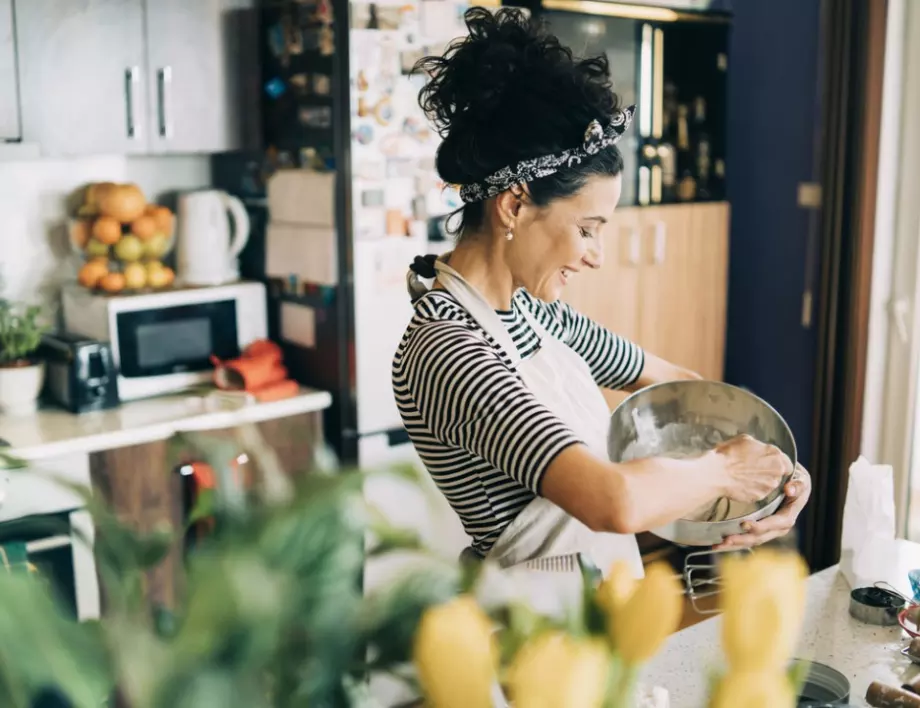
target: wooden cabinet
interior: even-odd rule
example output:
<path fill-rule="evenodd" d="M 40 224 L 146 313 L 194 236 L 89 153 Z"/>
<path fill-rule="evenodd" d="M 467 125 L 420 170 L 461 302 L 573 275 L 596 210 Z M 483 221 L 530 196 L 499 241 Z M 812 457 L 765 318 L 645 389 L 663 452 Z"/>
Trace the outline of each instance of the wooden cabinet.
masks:
<path fill-rule="evenodd" d="M 16 45 L 13 18 L 13 11 L 12 0 L 0 0 L 0 141 L 14 141 L 21 138 L 19 108 L 19 98 L 18 79 L 16 69 Z"/>
<path fill-rule="evenodd" d="M 568 286 L 566 298 L 575 308 L 615 332 L 636 342 L 652 353 L 698 372 L 706 378 L 721 379 L 723 372 L 727 284 L 729 207 L 725 202 L 638 208 L 634 207 L 618 210 L 604 236 L 604 264 L 599 271 L 583 274 Z M 622 393 L 604 392 L 612 407 L 624 397 Z"/>
<path fill-rule="evenodd" d="M 224 3 L 230 0 L 87 0 L 62 5 L 58 0 L 16 0 L 16 27 L 24 141 L 38 143 L 46 155 L 195 153 L 232 150 L 239 146 L 238 136 L 227 127 L 231 125 L 225 44 Z"/>
<path fill-rule="evenodd" d="M 166 523 L 176 530 L 184 524 L 182 481 L 175 467 L 170 467 L 173 456 L 168 449 L 169 443 L 165 440 L 93 453 L 90 457 L 90 472 L 95 493 L 100 494 L 122 521 L 127 522 L 139 530 L 149 532 Z M 303 473 L 314 458 L 314 449 L 323 439 L 321 411 L 266 421 L 258 424 L 259 432 L 266 445 L 274 451 L 282 468 L 289 474 Z M 182 550 L 181 545 L 175 547 L 161 564 L 147 573 L 145 593 L 152 606 L 175 607 L 184 580 Z M 194 453 L 178 453 L 179 463 L 196 461 Z M 215 430 L 207 434 L 225 438 L 233 435 L 233 430 Z"/>

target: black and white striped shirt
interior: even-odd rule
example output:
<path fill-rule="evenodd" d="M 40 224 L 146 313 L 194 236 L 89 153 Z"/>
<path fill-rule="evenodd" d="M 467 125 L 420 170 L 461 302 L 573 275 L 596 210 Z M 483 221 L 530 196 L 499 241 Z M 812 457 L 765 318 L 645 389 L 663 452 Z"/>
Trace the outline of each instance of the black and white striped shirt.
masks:
<path fill-rule="evenodd" d="M 485 554 L 516 515 L 539 493 L 542 477 L 551 462 L 564 448 L 582 441 L 526 388 L 503 350 L 447 291 L 434 289 L 416 301 L 415 312 L 393 361 L 393 385 L 397 404 L 408 435 L 434 481 L 459 516 L 477 551 Z M 514 297 L 511 311 L 497 312 L 525 361 L 536 353 L 540 340 L 520 312 L 526 307 L 549 334 L 558 338 L 585 358 L 599 387 L 620 388 L 637 381 L 645 362 L 641 348 L 611 332 L 559 301 L 548 305 L 521 290 Z"/>

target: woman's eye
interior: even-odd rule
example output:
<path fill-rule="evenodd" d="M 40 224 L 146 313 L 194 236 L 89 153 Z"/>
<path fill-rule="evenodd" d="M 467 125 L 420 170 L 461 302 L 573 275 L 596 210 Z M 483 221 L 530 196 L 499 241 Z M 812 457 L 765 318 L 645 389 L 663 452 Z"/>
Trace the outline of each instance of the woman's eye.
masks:
<path fill-rule="evenodd" d="M 579 230 L 583 238 L 593 238 L 593 233 L 583 228 L 579 227 Z"/>

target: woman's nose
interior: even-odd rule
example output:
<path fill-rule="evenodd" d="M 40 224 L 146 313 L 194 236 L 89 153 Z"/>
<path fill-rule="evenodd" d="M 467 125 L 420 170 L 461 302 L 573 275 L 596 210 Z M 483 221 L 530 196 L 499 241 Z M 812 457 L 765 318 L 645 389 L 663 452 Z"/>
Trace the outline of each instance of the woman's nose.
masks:
<path fill-rule="evenodd" d="M 582 260 L 587 267 L 594 269 L 598 269 L 603 265 L 604 259 L 604 250 L 602 237 L 595 237 L 589 240 L 587 251 Z"/>

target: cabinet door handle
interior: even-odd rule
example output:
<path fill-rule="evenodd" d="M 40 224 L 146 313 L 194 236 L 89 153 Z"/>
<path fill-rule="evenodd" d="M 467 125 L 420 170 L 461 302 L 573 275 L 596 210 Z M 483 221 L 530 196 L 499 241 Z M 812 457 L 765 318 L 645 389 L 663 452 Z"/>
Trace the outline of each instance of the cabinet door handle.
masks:
<path fill-rule="evenodd" d="M 126 123 L 127 137 L 132 140 L 140 138 L 140 131 L 141 127 L 137 119 L 138 112 L 136 105 L 136 101 L 140 79 L 140 74 L 138 66 L 130 67 L 125 70 Z"/>
<path fill-rule="evenodd" d="M 666 259 L 667 231 L 665 222 L 657 222 L 654 229 L 654 242 L 653 263 L 659 265 L 664 263 Z"/>
<path fill-rule="evenodd" d="M 628 263 L 633 266 L 637 266 L 640 265 L 641 259 L 641 244 L 640 235 L 638 229 L 634 228 L 630 230 L 629 237 Z"/>
<path fill-rule="evenodd" d="M 170 117 L 172 76 L 172 71 L 171 67 L 167 66 L 159 69 L 157 73 L 158 97 L 158 110 L 159 134 L 161 138 L 168 139 L 172 137 L 173 129 Z"/>

